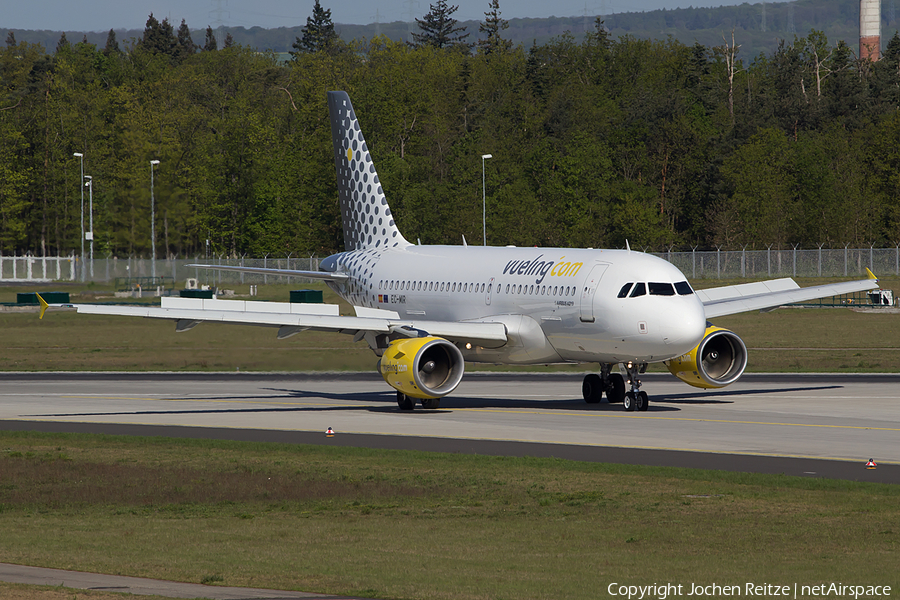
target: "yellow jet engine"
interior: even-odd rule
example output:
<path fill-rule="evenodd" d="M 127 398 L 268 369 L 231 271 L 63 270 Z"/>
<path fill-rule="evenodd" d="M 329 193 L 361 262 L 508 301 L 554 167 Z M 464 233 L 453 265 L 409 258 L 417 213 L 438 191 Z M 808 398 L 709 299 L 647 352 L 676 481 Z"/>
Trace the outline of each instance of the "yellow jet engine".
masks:
<path fill-rule="evenodd" d="M 464 371 L 464 359 L 460 350 L 452 343 L 442 338 L 432 336 L 428 337 L 397 339 L 391 342 L 379 362 L 378 369 L 387 383 L 401 393 L 413 398 L 426 399 L 440 398 L 453 391 L 461 381 Z"/>
<path fill-rule="evenodd" d="M 708 323 L 704 338 L 691 352 L 665 362 L 670 372 L 685 383 L 700 388 L 720 388 L 732 384 L 742 375 L 747 364 L 747 349 L 743 341 L 733 332 Z"/>

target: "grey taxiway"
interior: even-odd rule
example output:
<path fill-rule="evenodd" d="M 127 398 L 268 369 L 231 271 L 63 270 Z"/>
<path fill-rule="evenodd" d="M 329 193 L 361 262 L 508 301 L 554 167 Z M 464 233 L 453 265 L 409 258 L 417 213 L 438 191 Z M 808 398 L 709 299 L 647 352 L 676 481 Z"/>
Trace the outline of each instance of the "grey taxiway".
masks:
<path fill-rule="evenodd" d="M 468 374 L 458 389 L 435 410 L 398 411 L 395 394 L 376 374 L 210 373 L 0 373 L 0 429 L 94 432 L 330 444 L 493 454 L 549 456 L 585 460 L 734 470 L 900 483 L 900 375 L 746 375 L 736 384 L 720 390 L 696 390 L 663 373 L 644 375 L 644 388 L 652 396 L 649 412 L 626 413 L 620 404 L 587 405 L 580 397 L 581 376 L 573 373 L 529 374 Z M 870 457 L 876 460 L 877 470 L 863 467 Z M 331 439 L 323 435 L 329 426 L 338 434 Z"/>

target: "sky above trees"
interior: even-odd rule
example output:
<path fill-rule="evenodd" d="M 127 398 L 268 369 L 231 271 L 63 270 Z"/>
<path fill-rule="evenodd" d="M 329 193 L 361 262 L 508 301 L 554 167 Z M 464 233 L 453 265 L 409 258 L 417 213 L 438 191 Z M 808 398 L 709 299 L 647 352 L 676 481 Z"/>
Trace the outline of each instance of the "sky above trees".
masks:
<path fill-rule="evenodd" d="M 178 24 L 184 18 L 191 27 L 232 26 L 275 28 L 303 25 L 312 11 L 314 0 L 151 0 L 137 3 L 118 0 L 40 0 L 32 2 L 7 2 L 0 14 L 0 29 L 43 29 L 63 31 L 105 31 L 109 29 L 135 29 L 143 27 L 149 13 Z M 541 0 L 506 0 L 500 2 L 500 11 L 504 19 L 561 16 L 593 15 L 674 8 L 732 5 L 740 4 L 739 0 L 636 0 L 629 2 L 622 0 L 558 0 L 552 3 Z M 366 24 L 374 22 L 411 21 L 427 13 L 430 2 L 426 0 L 326 0 L 322 7 L 332 10 L 332 19 L 337 24 L 343 23 Z M 491 4 L 489 0 L 457 0 L 451 4 L 460 6 L 454 17 L 460 21 L 475 20 L 482 21 Z"/>

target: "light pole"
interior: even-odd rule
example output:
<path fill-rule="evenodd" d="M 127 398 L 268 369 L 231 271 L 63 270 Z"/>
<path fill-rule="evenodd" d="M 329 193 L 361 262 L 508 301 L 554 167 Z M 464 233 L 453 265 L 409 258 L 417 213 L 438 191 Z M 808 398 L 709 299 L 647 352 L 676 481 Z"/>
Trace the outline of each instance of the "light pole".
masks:
<path fill-rule="evenodd" d="M 485 160 L 493 158 L 491 154 L 481 154 L 482 161 L 483 181 L 483 245 L 486 246 L 486 198 L 485 175 Z"/>
<path fill-rule="evenodd" d="M 88 175 L 83 177 L 88 180 L 84 186 L 89 188 L 89 230 L 85 235 L 90 242 L 90 274 L 92 281 L 94 276 L 93 249 L 93 244 L 92 205 L 92 177 Z"/>
<path fill-rule="evenodd" d="M 80 257 L 81 265 L 81 279 L 83 282 L 85 278 L 84 267 L 84 201 L 83 186 L 80 185 L 81 191 L 81 221 L 80 225 L 81 235 L 81 253 Z M 72 155 L 79 158 L 81 163 L 81 177 L 80 181 L 84 182 L 83 153 L 76 152 Z"/>
<path fill-rule="evenodd" d="M 158 160 L 150 160 L 151 176 L 151 277 L 156 278 L 156 267 L 155 263 L 156 259 L 155 248 L 155 206 L 154 201 L 153 168 L 161 162 Z"/>

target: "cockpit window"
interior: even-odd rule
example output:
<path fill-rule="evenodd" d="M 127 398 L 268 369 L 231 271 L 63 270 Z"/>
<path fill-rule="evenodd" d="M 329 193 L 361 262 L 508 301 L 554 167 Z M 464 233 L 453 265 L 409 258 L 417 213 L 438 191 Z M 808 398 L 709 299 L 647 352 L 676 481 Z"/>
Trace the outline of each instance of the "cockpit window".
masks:
<path fill-rule="evenodd" d="M 693 294 L 693 290 L 686 280 L 681 282 L 674 283 L 676 291 L 680 295 L 689 295 Z"/>
<path fill-rule="evenodd" d="M 635 284 L 634 288 L 630 296 L 632 298 L 645 295 L 646 293 L 646 288 L 645 283 L 641 282 Z"/>
<path fill-rule="evenodd" d="M 629 282 L 624 285 L 619 292 L 617 296 L 619 298 L 626 298 L 633 284 L 633 282 Z"/>
<path fill-rule="evenodd" d="M 648 283 L 650 295 L 665 296 L 675 296 L 675 291 L 673 286 L 671 283 L 657 282 L 652 282 Z"/>

